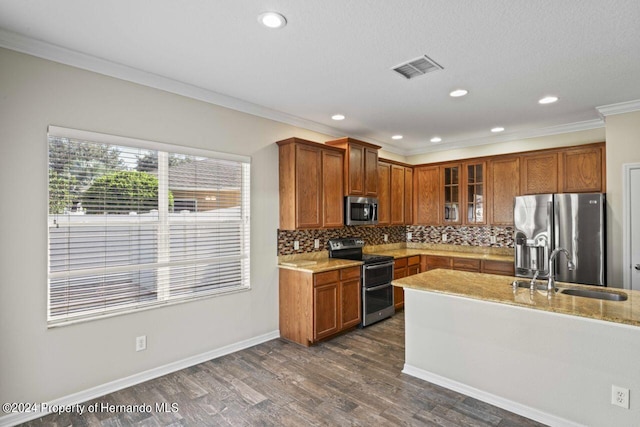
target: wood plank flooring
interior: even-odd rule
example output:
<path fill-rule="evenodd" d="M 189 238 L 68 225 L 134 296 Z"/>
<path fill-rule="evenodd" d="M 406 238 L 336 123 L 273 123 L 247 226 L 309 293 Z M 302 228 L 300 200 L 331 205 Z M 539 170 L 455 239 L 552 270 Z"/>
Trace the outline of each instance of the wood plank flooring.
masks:
<path fill-rule="evenodd" d="M 83 405 L 151 405 L 152 411 L 133 412 L 119 411 L 115 413 L 104 412 L 77 414 L 49 415 L 25 424 L 31 426 L 332 426 L 494 426 L 502 427 L 542 426 L 535 422 L 466 396 L 401 373 L 404 362 L 404 315 L 402 311 L 392 318 L 363 329 L 358 329 L 310 348 L 277 339 L 98 398 Z M 163 412 L 155 403 L 168 405 Z M 172 412 L 171 405 L 175 403 L 178 411 Z"/>

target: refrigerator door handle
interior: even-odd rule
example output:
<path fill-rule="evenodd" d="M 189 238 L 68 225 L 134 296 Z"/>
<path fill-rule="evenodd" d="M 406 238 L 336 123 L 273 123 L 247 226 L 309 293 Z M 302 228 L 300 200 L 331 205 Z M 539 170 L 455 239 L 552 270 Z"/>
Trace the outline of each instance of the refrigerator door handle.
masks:
<path fill-rule="evenodd" d="M 640 264 L 637 264 L 633 267 L 637 270 L 640 270 Z"/>

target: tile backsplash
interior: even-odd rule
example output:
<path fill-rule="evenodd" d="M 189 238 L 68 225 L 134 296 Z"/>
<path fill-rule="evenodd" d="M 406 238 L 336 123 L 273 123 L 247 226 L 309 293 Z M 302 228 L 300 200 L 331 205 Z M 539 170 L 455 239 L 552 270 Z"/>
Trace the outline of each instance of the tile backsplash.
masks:
<path fill-rule="evenodd" d="M 364 239 L 367 245 L 378 245 L 398 243 L 422 243 L 505 248 L 513 248 L 513 227 L 487 226 L 412 226 L 347 226 L 339 228 L 327 229 L 278 230 L 278 256 L 326 251 L 328 240 L 333 238 L 360 237 Z M 319 242 L 319 249 L 314 248 L 314 244 L 317 238 Z M 296 240 L 299 245 L 299 249 L 295 250 L 293 245 Z M 412 233 L 411 240 L 407 240 L 407 233 Z M 446 243 L 442 239 L 443 233 L 446 233 Z M 491 236 L 495 236 L 495 243 L 491 243 Z M 383 239 L 387 234 L 387 242 Z"/>

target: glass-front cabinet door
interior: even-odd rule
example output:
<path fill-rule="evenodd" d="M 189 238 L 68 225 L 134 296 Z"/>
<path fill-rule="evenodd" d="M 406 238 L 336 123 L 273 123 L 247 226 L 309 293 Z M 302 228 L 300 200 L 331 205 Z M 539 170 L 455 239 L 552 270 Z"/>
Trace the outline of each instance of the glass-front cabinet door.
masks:
<path fill-rule="evenodd" d="M 441 206 L 443 207 L 442 218 L 443 224 L 457 224 L 461 222 L 460 208 L 461 196 L 461 165 L 459 164 L 442 166 L 442 198 L 443 202 Z"/>
<path fill-rule="evenodd" d="M 485 208 L 486 182 L 485 178 L 486 172 L 486 167 L 484 162 L 477 163 L 467 163 L 463 165 L 465 172 L 466 190 L 465 201 L 463 209 L 464 220 L 466 224 L 486 224 Z"/>

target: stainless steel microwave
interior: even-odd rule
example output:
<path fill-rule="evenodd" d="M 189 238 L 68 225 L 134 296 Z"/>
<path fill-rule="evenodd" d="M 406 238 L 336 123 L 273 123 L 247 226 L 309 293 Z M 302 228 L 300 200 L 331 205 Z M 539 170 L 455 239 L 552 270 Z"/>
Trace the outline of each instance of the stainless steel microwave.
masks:
<path fill-rule="evenodd" d="M 374 198 L 354 196 L 345 196 L 345 225 L 370 225 L 378 223 L 378 199 Z"/>

